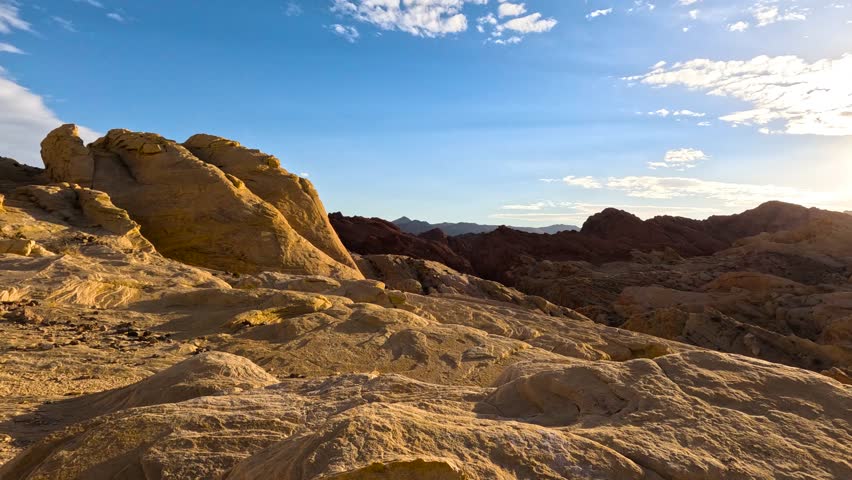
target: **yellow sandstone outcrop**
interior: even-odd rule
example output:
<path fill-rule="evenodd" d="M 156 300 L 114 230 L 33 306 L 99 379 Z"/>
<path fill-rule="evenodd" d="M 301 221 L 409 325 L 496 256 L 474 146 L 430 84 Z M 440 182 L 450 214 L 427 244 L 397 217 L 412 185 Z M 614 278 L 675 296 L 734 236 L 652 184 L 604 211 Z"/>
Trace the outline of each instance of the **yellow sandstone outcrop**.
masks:
<path fill-rule="evenodd" d="M 336 261 L 353 268 L 357 266 L 331 226 L 327 213 L 315 189 L 309 180 L 288 172 L 282 168 L 277 158 L 259 151 L 243 147 L 238 142 L 206 134 L 198 134 L 189 138 L 183 145 L 198 158 L 241 180 L 250 191 L 273 206 L 284 215 L 290 224 L 299 234 Z"/>
<path fill-rule="evenodd" d="M 128 212 L 133 219 L 141 225 L 142 234 L 164 255 L 190 264 L 228 271 L 247 273 L 271 270 L 297 274 L 316 274 L 346 278 L 363 278 L 354 265 L 336 260 L 310 242 L 295 229 L 281 211 L 252 192 L 238 178 L 197 158 L 183 146 L 155 134 L 113 130 L 89 146 L 88 156 L 77 148 L 71 149 L 69 145 L 82 145 L 73 126 L 66 125 L 50 133 L 42 149 L 45 164 L 56 166 L 48 169 L 54 181 L 79 181 L 74 173 L 83 168 L 90 157 L 95 162 L 91 188 L 108 193 L 115 204 Z M 287 201 L 282 196 L 279 203 Z"/>
<path fill-rule="evenodd" d="M 85 146 L 79 135 L 77 126 L 72 124 L 66 124 L 50 132 L 41 144 L 41 151 L 47 174 L 50 179 L 57 182 L 65 182 L 79 184 L 90 188 L 94 172 L 94 161 L 91 153 Z"/>

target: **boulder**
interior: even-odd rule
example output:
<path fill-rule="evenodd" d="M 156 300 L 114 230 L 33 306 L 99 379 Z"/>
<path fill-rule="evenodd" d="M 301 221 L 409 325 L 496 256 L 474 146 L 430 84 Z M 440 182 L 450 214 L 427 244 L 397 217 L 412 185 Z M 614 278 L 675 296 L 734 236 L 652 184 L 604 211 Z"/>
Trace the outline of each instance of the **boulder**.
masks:
<path fill-rule="evenodd" d="M 72 183 L 90 187 L 92 183 L 94 172 L 94 162 L 92 154 L 85 146 L 79 135 L 77 125 L 67 124 L 59 127 L 48 134 L 41 144 L 41 153 L 48 177 L 53 181 Z"/>

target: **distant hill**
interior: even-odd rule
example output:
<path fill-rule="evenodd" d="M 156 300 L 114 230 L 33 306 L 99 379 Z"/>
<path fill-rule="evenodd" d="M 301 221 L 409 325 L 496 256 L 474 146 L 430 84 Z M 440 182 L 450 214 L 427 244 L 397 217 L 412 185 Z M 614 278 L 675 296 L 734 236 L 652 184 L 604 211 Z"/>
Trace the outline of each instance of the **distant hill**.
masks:
<path fill-rule="evenodd" d="M 473 233 L 477 234 L 482 233 L 488 233 L 498 229 L 501 225 L 485 225 L 465 222 L 457 223 L 449 223 L 447 222 L 435 224 L 419 220 L 413 220 L 407 217 L 401 217 L 391 222 L 395 225 L 403 232 L 417 235 L 437 228 L 441 230 L 448 236 L 456 236 Z M 525 227 L 509 226 L 509 228 L 520 231 L 529 233 L 552 234 L 564 231 L 578 231 L 579 227 L 572 225 L 558 224 L 544 227 Z"/>

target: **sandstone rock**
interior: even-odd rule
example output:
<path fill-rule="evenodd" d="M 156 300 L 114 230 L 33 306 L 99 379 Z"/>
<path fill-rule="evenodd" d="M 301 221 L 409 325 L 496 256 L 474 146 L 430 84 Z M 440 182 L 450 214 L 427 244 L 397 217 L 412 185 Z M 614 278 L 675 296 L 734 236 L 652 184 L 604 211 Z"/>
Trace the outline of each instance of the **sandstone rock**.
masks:
<path fill-rule="evenodd" d="M 41 144 L 41 153 L 46 169 L 47 176 L 56 182 L 66 182 L 91 188 L 93 182 L 95 167 L 93 156 L 80 139 L 77 126 L 72 124 L 66 124 L 50 132 Z"/>
<path fill-rule="evenodd" d="M 51 254 L 33 241 L 34 240 L 18 239 L 0 239 L 0 254 L 11 254 L 23 256 L 43 256 Z"/>
<path fill-rule="evenodd" d="M 118 237 L 116 244 L 123 247 L 140 251 L 153 252 L 155 248 L 141 234 L 139 225 L 131 219 L 126 211 L 115 206 L 107 194 L 79 186 L 63 183 L 58 185 L 44 186 L 24 186 L 15 190 L 15 196 L 25 198 L 33 202 L 46 211 L 78 227 L 101 228 Z"/>
<path fill-rule="evenodd" d="M 205 352 L 197 355 L 168 369 L 159 372 L 140 382 L 126 387 L 66 401 L 59 405 L 50 406 L 52 410 L 58 410 L 73 417 L 74 421 L 80 421 L 126 409 L 169 403 L 176 403 L 194 398 L 211 395 L 224 395 L 263 387 L 277 383 L 277 379 L 245 358 L 222 352 Z"/>
<path fill-rule="evenodd" d="M 142 226 L 142 233 L 162 254 L 192 264 L 239 272 L 254 272 L 262 270 L 276 270 L 297 273 L 315 273 L 359 279 L 361 273 L 334 260 L 311 244 L 296 232 L 280 212 L 245 188 L 235 183 L 221 170 L 198 159 L 182 146 L 155 134 L 135 133 L 124 130 L 113 130 L 89 147 L 95 165 L 93 182 L 94 188 L 107 192 L 115 204 L 129 212 L 130 216 Z M 56 141 L 63 138 L 71 144 L 80 141 L 71 130 L 60 128 L 49 135 Z"/>
<path fill-rule="evenodd" d="M 847 425 L 852 398 L 847 388 L 821 375 L 735 356 L 710 352 L 691 352 L 622 363 L 578 361 L 568 365 L 519 364 L 507 371 L 494 388 L 444 386 L 414 381 L 398 375 L 344 375 L 315 380 L 289 380 L 268 388 L 133 409 L 97 418 L 49 436 L 0 470 L 4 478 L 113 478 L 221 478 L 236 480 L 260 478 L 313 479 L 406 478 L 417 479 L 610 478 L 847 478 L 852 472 L 850 444 L 852 433 Z"/>
<path fill-rule="evenodd" d="M 250 150 L 231 140 L 204 134 L 198 134 L 189 138 L 183 145 L 198 158 L 241 180 L 249 190 L 281 212 L 295 230 L 317 248 L 333 259 L 351 268 L 358 268 L 332 228 L 325 210 L 314 187 L 308 179 L 289 173 L 280 166 L 279 159 L 256 150 Z"/>

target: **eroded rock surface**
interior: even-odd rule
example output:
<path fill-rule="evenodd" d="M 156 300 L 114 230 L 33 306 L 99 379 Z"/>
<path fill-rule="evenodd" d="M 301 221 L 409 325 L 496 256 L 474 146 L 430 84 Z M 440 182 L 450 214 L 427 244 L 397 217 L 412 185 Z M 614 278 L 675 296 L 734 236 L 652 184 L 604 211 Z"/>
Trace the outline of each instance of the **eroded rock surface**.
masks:
<path fill-rule="evenodd" d="M 729 355 L 709 352 L 692 352 L 618 363 L 575 360 L 568 364 L 522 363 L 510 368 L 492 387 L 459 387 L 422 383 L 400 375 L 350 374 L 315 380 L 287 380 L 267 388 L 137 408 L 94 419 L 49 435 L 0 470 L 0 474 L 20 478 L 134 478 L 313 479 L 403 478 L 412 479 L 756 478 L 844 478 L 852 474 L 850 459 L 852 399 L 849 389 L 820 375 Z M 118 402 L 144 387 L 144 382 L 111 394 Z M 198 371 L 193 358 L 165 372 Z M 217 372 L 207 369 L 209 376 L 219 378 Z M 156 375 L 149 382 L 162 382 Z"/>

